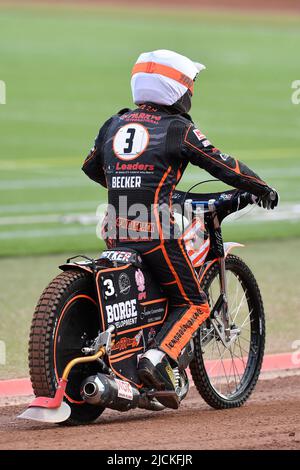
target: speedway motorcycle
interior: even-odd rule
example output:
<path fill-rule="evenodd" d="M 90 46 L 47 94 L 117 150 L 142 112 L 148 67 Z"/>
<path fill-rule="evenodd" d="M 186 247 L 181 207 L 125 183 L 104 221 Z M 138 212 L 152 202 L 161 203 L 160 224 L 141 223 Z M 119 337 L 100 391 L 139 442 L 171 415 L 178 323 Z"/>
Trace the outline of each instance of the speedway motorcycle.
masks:
<path fill-rule="evenodd" d="M 149 389 L 140 382 L 137 373 L 138 360 L 162 326 L 168 314 L 168 301 L 155 279 L 155 272 L 150 272 L 138 252 L 124 248 L 106 249 L 97 260 L 79 256 L 68 259 L 60 268 L 62 272 L 46 287 L 39 300 L 33 317 L 29 343 L 29 364 L 31 381 L 36 398 L 19 417 L 47 422 L 73 424 L 85 424 L 96 420 L 106 408 L 122 411 L 137 408 L 159 411 L 165 407 L 157 400 L 164 394 L 176 394 L 178 406 L 188 393 L 191 377 L 202 398 L 214 409 L 227 409 L 241 406 L 248 399 L 258 380 L 264 353 L 265 333 L 264 309 L 259 287 L 250 269 L 241 258 L 229 252 L 240 243 L 223 243 L 221 224 L 225 217 L 253 203 L 253 195 L 233 189 L 226 192 L 203 194 L 175 192 L 172 201 L 187 209 L 190 219 L 189 224 L 182 235 L 186 242 L 187 250 L 207 296 L 211 311 L 210 316 L 199 328 L 181 354 L 178 363 L 174 363 L 175 391 Z M 197 238 L 197 230 L 202 232 L 201 244 Z"/>

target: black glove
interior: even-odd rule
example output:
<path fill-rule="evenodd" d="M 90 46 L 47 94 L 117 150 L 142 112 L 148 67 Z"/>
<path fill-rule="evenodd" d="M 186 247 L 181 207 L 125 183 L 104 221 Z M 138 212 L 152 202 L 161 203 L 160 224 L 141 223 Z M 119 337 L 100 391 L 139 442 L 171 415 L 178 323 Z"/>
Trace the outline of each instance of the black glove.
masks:
<path fill-rule="evenodd" d="M 279 195 L 275 189 L 273 188 L 269 188 L 265 195 L 259 197 L 257 201 L 257 203 L 259 206 L 264 208 L 268 210 L 270 209 L 272 210 L 278 205 L 279 199 Z"/>

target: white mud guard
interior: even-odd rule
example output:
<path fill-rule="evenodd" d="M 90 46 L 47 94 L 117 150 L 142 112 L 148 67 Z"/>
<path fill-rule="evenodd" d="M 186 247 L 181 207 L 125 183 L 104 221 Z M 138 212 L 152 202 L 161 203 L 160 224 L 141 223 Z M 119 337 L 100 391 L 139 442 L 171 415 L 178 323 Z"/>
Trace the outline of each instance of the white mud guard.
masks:
<path fill-rule="evenodd" d="M 227 256 L 233 248 L 238 247 L 244 247 L 245 245 L 235 242 L 226 242 L 222 245 L 224 246 L 225 257 L 227 257 Z"/>
<path fill-rule="evenodd" d="M 245 245 L 235 242 L 226 242 L 222 245 L 224 246 L 225 258 L 226 258 L 233 248 L 238 247 L 244 247 Z M 214 263 L 218 261 L 218 257 L 214 259 L 209 261 L 205 263 L 204 264 L 201 269 L 200 271 L 199 278 L 200 282 L 201 282 L 204 276 L 204 275 L 207 271 Z"/>

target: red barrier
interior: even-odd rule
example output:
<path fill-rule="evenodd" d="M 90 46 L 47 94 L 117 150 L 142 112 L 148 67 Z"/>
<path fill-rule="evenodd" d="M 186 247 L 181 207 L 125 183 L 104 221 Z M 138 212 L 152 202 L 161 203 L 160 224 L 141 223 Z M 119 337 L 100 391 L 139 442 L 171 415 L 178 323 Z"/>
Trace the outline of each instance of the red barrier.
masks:
<path fill-rule="evenodd" d="M 300 369 L 300 354 L 296 355 L 293 353 L 284 353 L 280 354 L 266 355 L 263 362 L 262 368 L 262 372 L 267 372 Z M 33 392 L 30 381 L 28 378 L 5 380 L 0 381 L 0 396 L 21 396 L 32 395 Z M 218 361 L 207 361 L 206 363 L 212 376 L 218 376 L 223 375 L 225 369 L 226 374 L 233 373 L 232 364 L 231 360 L 227 359 L 223 361 L 223 366 Z M 238 373 L 243 370 L 243 365 L 242 360 L 235 362 L 235 372 Z"/>

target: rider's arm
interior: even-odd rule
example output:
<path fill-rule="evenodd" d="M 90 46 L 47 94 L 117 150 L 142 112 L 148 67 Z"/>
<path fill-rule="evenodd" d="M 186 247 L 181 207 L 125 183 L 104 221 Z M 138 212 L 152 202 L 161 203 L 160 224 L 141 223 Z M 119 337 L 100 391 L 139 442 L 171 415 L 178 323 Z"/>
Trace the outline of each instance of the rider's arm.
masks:
<path fill-rule="evenodd" d="M 271 188 L 256 174 L 243 163 L 228 155 L 223 153 L 212 145 L 205 136 L 196 128 L 192 125 L 186 127 L 182 135 L 182 145 L 181 147 L 183 156 L 187 158 L 191 163 L 204 169 L 216 178 L 224 182 L 229 185 L 239 189 L 247 191 L 257 196 L 262 196 L 270 192 Z"/>
<path fill-rule="evenodd" d="M 89 178 L 105 187 L 107 187 L 105 175 L 103 168 L 102 153 L 102 148 L 105 137 L 112 120 L 111 117 L 101 128 L 95 142 L 94 146 L 86 158 L 82 167 L 82 169 Z"/>

